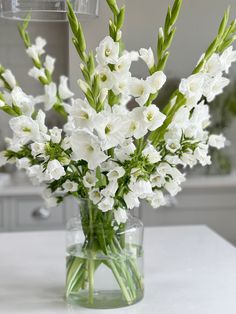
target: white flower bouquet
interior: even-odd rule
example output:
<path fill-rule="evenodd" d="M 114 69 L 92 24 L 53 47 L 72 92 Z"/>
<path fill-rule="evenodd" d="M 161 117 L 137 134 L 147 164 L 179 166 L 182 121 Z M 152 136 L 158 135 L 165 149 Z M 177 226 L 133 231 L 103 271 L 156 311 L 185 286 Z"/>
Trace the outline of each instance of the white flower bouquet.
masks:
<path fill-rule="evenodd" d="M 229 23 L 229 9 L 225 13 L 216 37 L 201 58 L 190 76 L 182 80 L 162 112 L 154 102 L 166 81 L 164 71 L 169 55 L 169 49 L 176 31 L 175 25 L 181 6 L 181 0 L 175 0 L 173 6 L 168 9 L 164 27 L 159 29 L 156 53 L 151 48 L 128 52 L 124 47 L 121 30 L 124 19 L 125 7 L 119 8 L 115 0 L 106 0 L 114 16 L 109 23 L 109 35 L 101 41 L 95 53 L 87 51 L 86 44 L 82 28 L 68 1 L 68 17 L 73 35 L 73 41 L 81 60 L 81 70 L 85 80 L 78 80 L 78 84 L 84 94 L 84 99 L 75 99 L 67 84 L 68 79 L 61 75 L 58 87 L 52 78 L 55 60 L 47 54 L 43 61 L 44 48 L 47 42 L 39 36 L 32 45 L 27 29 L 29 18 L 19 28 L 28 56 L 32 59 L 34 67 L 27 73 L 44 85 L 45 95 L 35 97 L 24 93 L 10 70 L 0 67 L 0 109 L 12 117 L 9 123 L 14 137 L 6 139 L 7 149 L 0 153 L 0 165 L 15 163 L 18 169 L 24 169 L 34 184 L 39 184 L 45 187 L 43 195 L 48 207 L 55 206 L 68 196 L 89 200 L 89 212 L 81 216 L 85 237 L 85 244 L 83 248 L 92 254 L 99 252 L 108 255 L 116 249 L 121 255 L 125 248 L 125 244 L 121 242 L 118 232 L 125 229 L 128 211 L 139 206 L 140 200 L 145 199 L 155 208 L 166 205 L 170 196 L 175 196 L 181 189 L 181 183 L 185 180 L 184 169 L 195 166 L 198 162 L 203 166 L 210 164 L 209 147 L 224 148 L 225 140 L 223 135 L 209 134 L 207 128 L 210 124 L 209 106 L 204 103 L 213 100 L 229 83 L 229 79 L 223 76 L 228 73 L 231 63 L 236 61 L 236 54 L 231 45 L 235 39 L 236 22 Z M 138 287 L 142 287 L 142 279 L 133 260 L 129 259 L 129 263 L 119 265 L 115 262 L 105 264 L 114 273 L 127 305 L 136 301 Z M 80 261 L 68 275 L 67 296 L 75 289 L 79 292 L 88 282 L 90 303 L 93 304 L 94 275 L 99 265 Z M 50 129 L 45 124 L 45 112 L 53 109 L 66 119 L 62 130 L 56 126 Z M 146 78 L 133 77 L 130 70 L 132 64 L 140 59 L 146 63 L 148 73 Z M 100 225 L 103 234 L 91 233 L 89 227 L 91 223 Z M 127 106 L 131 98 L 135 99 L 137 106 L 131 110 Z M 39 104 L 44 104 L 44 110 L 40 109 Z M 78 276 L 73 276 L 76 268 Z"/>

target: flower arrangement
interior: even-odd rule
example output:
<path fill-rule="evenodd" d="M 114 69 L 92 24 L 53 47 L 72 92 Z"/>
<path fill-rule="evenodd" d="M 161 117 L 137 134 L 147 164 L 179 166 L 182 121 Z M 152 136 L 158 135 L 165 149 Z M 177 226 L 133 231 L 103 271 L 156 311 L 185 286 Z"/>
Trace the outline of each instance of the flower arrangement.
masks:
<path fill-rule="evenodd" d="M 82 28 L 68 1 L 68 19 L 74 36 L 73 42 L 81 60 L 81 69 L 84 80 L 78 80 L 78 84 L 84 94 L 84 99 L 75 99 L 67 84 L 68 78 L 61 76 L 59 86 L 52 79 L 55 59 L 48 55 L 43 59 L 46 41 L 38 36 L 33 44 L 27 31 L 29 18 L 19 27 L 20 33 L 26 47 L 26 52 L 33 62 L 33 67 L 28 74 L 44 85 L 45 95 L 34 97 L 23 92 L 11 71 L 0 67 L 0 87 L 4 91 L 0 93 L 0 109 L 11 116 L 9 124 L 14 136 L 6 139 L 7 149 L 0 154 L 0 165 L 15 163 L 18 169 L 24 169 L 34 184 L 39 184 L 45 187 L 43 195 L 48 207 L 55 206 L 68 196 L 90 200 L 90 212 L 82 217 L 87 248 L 94 253 L 101 251 L 107 256 L 111 250 L 124 250 L 124 246 L 120 245 L 120 238 L 116 236 L 117 232 L 125 227 L 128 211 L 138 206 L 142 199 L 147 200 L 155 209 L 168 203 L 168 195 L 175 196 L 181 189 L 181 183 L 185 181 L 184 169 L 199 163 L 203 166 L 210 164 L 209 147 L 224 148 L 225 139 L 223 135 L 210 134 L 207 128 L 210 124 L 209 106 L 205 102 L 211 102 L 231 82 L 223 74 L 228 74 L 229 68 L 236 59 L 236 54 L 231 45 L 235 39 L 236 22 L 229 23 L 229 9 L 225 13 L 216 37 L 201 57 L 191 75 L 181 80 L 178 90 L 174 92 L 165 108 L 161 112 L 154 102 L 166 81 L 165 68 L 169 55 L 169 49 L 176 31 L 175 25 L 180 11 L 182 0 L 175 0 L 173 6 L 168 9 L 164 27 L 159 29 L 156 53 L 151 48 L 128 52 L 124 48 L 121 29 L 124 21 L 125 7 L 119 8 L 115 0 L 106 0 L 114 16 L 109 23 L 109 35 L 102 40 L 94 53 L 87 51 L 85 39 Z M 132 304 L 136 296 L 136 287 L 126 278 L 131 272 L 138 285 L 142 286 L 141 279 L 133 263 L 123 266 L 124 277 L 118 277 L 119 267 L 115 262 L 108 265 L 116 277 L 127 304 Z M 93 281 L 97 265 L 92 265 L 85 274 L 86 264 L 78 265 L 81 277 L 76 279 L 69 275 L 67 294 L 68 296 L 76 285 L 79 291 L 88 280 L 90 292 L 90 301 L 93 302 Z M 53 109 L 65 118 L 63 130 L 56 127 L 49 129 L 45 123 L 46 112 Z M 146 62 L 148 74 L 146 78 L 133 77 L 130 70 L 132 63 L 141 60 Z M 91 221 L 105 227 L 103 234 L 97 234 L 96 245 L 91 245 L 91 235 L 88 227 Z M 137 106 L 131 110 L 126 106 L 131 98 L 135 99 Z M 38 108 L 39 103 L 44 103 L 44 110 Z"/>

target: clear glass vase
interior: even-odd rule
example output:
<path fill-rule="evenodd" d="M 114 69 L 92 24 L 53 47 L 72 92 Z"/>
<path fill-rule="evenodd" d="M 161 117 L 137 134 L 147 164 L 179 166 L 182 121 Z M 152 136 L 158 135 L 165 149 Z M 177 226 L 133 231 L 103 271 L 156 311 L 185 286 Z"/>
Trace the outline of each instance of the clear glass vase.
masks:
<path fill-rule="evenodd" d="M 78 216 L 71 219 L 67 225 L 67 271 L 65 297 L 68 303 L 91 308 L 116 308 L 131 305 L 141 300 L 144 292 L 143 281 L 143 225 L 141 221 L 133 216 L 129 215 L 126 223 L 116 228 L 112 227 L 113 215 L 112 211 L 104 213 L 100 210 L 88 200 L 79 200 L 79 212 Z"/>

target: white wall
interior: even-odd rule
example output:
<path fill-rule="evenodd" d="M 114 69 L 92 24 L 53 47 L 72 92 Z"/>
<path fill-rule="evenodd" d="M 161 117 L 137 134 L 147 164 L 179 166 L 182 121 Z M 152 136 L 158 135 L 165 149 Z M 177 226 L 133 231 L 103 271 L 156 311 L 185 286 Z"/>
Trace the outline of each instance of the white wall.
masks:
<path fill-rule="evenodd" d="M 171 78 L 188 76 L 201 55 L 216 35 L 219 24 L 224 12 L 230 3 L 231 7 L 232 19 L 236 17 L 236 1 L 231 0 L 183 0 L 182 10 L 177 25 L 177 32 L 171 50 L 171 55 L 167 67 L 166 74 Z M 172 2 L 171 0 L 164 1 L 162 0 L 128 0 L 124 1 L 120 0 L 119 3 L 125 3 L 127 8 L 126 19 L 124 30 L 124 40 L 128 50 L 138 49 L 141 47 L 151 47 L 155 50 L 156 44 L 157 30 L 163 24 L 168 4 Z M 100 15 L 98 19 L 82 22 L 83 24 L 89 48 L 95 48 L 100 40 L 107 34 L 108 17 L 110 16 L 110 12 L 107 7 L 105 0 L 100 0 Z M 80 93 L 76 82 L 80 74 L 79 63 L 79 59 L 75 50 L 70 40 L 70 70 L 71 84 L 74 90 Z M 135 65 L 134 74 L 141 76 L 146 76 L 146 69 L 141 62 Z M 231 135 L 230 138 L 236 157 L 236 137 Z M 234 127 L 231 134 L 236 134 L 236 127 Z M 236 72 L 236 66 L 235 66 L 232 72 Z"/>

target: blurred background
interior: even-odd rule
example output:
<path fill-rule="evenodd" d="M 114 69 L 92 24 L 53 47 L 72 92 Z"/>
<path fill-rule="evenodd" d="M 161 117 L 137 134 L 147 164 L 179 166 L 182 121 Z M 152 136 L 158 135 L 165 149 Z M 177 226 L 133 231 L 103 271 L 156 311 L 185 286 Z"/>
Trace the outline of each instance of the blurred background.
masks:
<path fill-rule="evenodd" d="M 215 133 L 224 132 L 231 144 L 225 150 L 220 152 L 212 151 L 213 166 L 204 169 L 198 168 L 188 173 L 189 179 L 183 186 L 183 190 L 177 198 L 172 200 L 170 206 L 156 210 L 151 209 L 144 203 L 138 212 L 146 226 L 167 225 L 205 224 L 236 245 L 236 115 L 236 66 L 231 69 L 231 84 L 226 90 L 224 96 L 220 96 L 211 104 L 212 124 Z M 236 17 L 236 3 L 229 0 L 183 0 L 183 5 L 177 26 L 177 33 L 171 49 L 171 54 L 166 72 L 169 80 L 165 92 L 162 96 L 160 103 L 165 103 L 165 99 L 178 84 L 180 78 L 189 76 L 201 55 L 215 36 L 224 11 L 230 4 L 232 17 Z M 17 231 L 63 229 L 67 219 L 75 209 L 75 205 L 71 199 L 62 206 L 49 211 L 44 208 L 40 195 L 40 188 L 32 187 L 23 174 L 15 172 L 11 169 L 0 169 L 0 231 Z M 120 4 L 125 3 L 127 8 L 127 15 L 123 35 L 124 41 L 128 50 L 137 50 L 142 47 L 155 49 L 158 29 L 164 22 L 168 1 L 156 0 L 122 0 Z M 69 76 L 72 89 L 79 97 L 80 93 L 76 81 L 80 76 L 79 59 L 70 39 L 71 35 L 68 29 L 67 23 L 34 22 L 29 26 L 32 38 L 39 35 L 46 38 L 48 42 L 47 50 L 49 54 L 57 58 L 55 77 L 64 74 Z M 31 63 L 24 51 L 24 47 L 18 34 L 15 21 L 0 19 L 0 62 L 4 67 L 12 69 L 23 89 L 28 93 L 36 95 L 42 93 L 41 86 L 27 76 Z M 82 21 L 89 48 L 95 48 L 101 39 L 107 34 L 109 11 L 104 0 L 100 0 L 99 17 Z M 5 114 L 1 112 L 0 121 L 0 151 L 5 148 L 3 138 L 9 135 L 8 119 Z M 133 73 L 140 77 L 144 77 L 148 74 L 143 62 L 139 62 L 133 69 Z M 56 118 L 53 114 L 50 118 L 52 123 L 56 122 Z"/>

